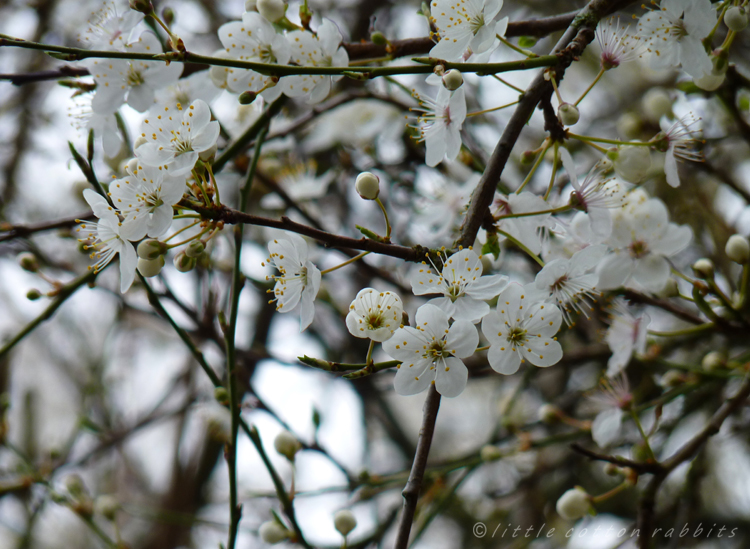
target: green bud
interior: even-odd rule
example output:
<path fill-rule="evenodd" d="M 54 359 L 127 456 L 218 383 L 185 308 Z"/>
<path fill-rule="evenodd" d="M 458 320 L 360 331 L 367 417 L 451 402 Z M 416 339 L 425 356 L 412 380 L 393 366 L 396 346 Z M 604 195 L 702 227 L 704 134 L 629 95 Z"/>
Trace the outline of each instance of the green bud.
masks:
<path fill-rule="evenodd" d="M 166 6 L 162 11 L 162 19 L 167 26 L 171 26 L 175 18 L 175 14 L 172 8 Z"/>
<path fill-rule="evenodd" d="M 152 14 L 154 10 L 153 4 L 148 0 L 130 0 L 129 5 L 132 10 L 143 13 L 147 15 Z"/>
<path fill-rule="evenodd" d="M 37 258 L 33 253 L 29 252 L 24 252 L 19 254 L 17 258 L 18 262 L 22 269 L 28 272 L 35 273 L 39 270 L 39 264 Z"/>
<path fill-rule="evenodd" d="M 379 45 L 384 45 L 388 43 L 387 39 L 386 38 L 382 32 L 378 31 L 374 31 L 371 35 L 370 38 L 373 43 Z"/>
<path fill-rule="evenodd" d="M 39 290 L 35 289 L 31 289 L 27 292 L 26 297 L 31 301 L 35 301 L 41 298 L 42 296 L 41 292 Z"/>
<path fill-rule="evenodd" d="M 196 259 L 187 256 L 184 251 L 176 255 L 173 261 L 174 265 L 177 269 L 179 271 L 184 273 L 193 270 L 196 264 Z"/>
<path fill-rule="evenodd" d="M 137 248 L 137 254 L 139 258 L 147 260 L 153 260 L 162 255 L 166 254 L 168 250 L 167 244 L 154 239 L 147 239 L 140 243 Z"/>
<path fill-rule="evenodd" d="M 229 400 L 229 394 L 226 388 L 219 386 L 220 387 L 215 387 L 214 392 L 214 398 L 220 403 L 227 403 Z"/>
<path fill-rule="evenodd" d="M 253 103 L 256 99 L 258 94 L 254 92 L 250 91 L 245 91 L 239 95 L 238 99 L 240 104 L 244 105 L 248 105 Z"/>
<path fill-rule="evenodd" d="M 334 525 L 336 529 L 342 536 L 346 537 L 350 532 L 356 528 L 357 522 L 352 512 L 348 510 L 340 510 L 334 514 Z"/>
<path fill-rule="evenodd" d="M 205 246 L 203 242 L 199 240 L 192 240 L 188 245 L 185 252 L 188 257 L 194 258 L 198 258 L 205 250 Z"/>

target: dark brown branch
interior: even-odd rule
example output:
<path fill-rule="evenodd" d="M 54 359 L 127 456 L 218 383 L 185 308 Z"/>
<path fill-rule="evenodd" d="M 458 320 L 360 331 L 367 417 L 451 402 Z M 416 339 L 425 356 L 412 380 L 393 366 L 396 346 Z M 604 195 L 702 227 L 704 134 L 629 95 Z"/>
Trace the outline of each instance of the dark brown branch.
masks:
<path fill-rule="evenodd" d="M 576 443 L 569 445 L 573 450 L 593 460 L 611 463 L 621 467 L 626 467 L 631 469 L 639 474 L 644 474 L 648 473 L 655 474 L 660 474 L 664 472 L 664 466 L 660 464 L 656 463 L 638 462 L 617 456 L 596 453 L 583 447 Z"/>
<path fill-rule="evenodd" d="M 441 397 L 432 383 L 429 388 L 423 411 L 423 420 L 416 451 L 409 477 L 406 485 L 402 493 L 404 500 L 403 511 L 399 522 L 394 549 L 407 549 L 409 537 L 430 449 L 440 404 Z"/>
<path fill-rule="evenodd" d="M 502 173 L 521 132 L 538 104 L 544 97 L 552 93 L 552 84 L 545 79 L 543 69 L 522 96 L 495 149 L 484 173 L 472 197 L 457 245 L 468 247 L 473 245 L 478 231 L 484 221 L 490 214 L 489 209 Z M 579 14 L 554 48 L 552 53 L 557 53 L 560 61 L 554 68 L 557 82 L 561 81 L 568 66 L 583 52 L 585 48 L 594 38 L 595 27 L 601 17 L 629 4 L 633 0 L 592 0 Z"/>
<path fill-rule="evenodd" d="M 624 290 L 622 294 L 625 298 L 632 302 L 649 305 L 660 308 L 672 314 L 678 318 L 697 325 L 703 324 L 705 321 L 695 314 L 682 308 L 675 304 L 667 300 L 654 297 L 631 290 Z"/>
<path fill-rule="evenodd" d="M 70 228 L 75 226 L 78 220 L 90 219 L 94 217 L 92 212 L 75 217 L 71 217 L 53 221 L 27 225 L 20 225 L 0 224 L 0 242 L 8 241 L 13 239 L 26 237 L 39 232 L 65 228 Z"/>

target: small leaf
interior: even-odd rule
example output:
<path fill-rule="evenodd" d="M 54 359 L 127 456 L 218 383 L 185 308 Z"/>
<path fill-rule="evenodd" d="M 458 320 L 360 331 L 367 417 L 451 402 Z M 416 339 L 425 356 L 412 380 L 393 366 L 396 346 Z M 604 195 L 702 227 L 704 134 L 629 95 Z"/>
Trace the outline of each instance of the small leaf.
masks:
<path fill-rule="evenodd" d="M 532 36 L 520 36 L 518 43 L 519 47 L 524 48 L 529 48 L 534 46 L 537 42 L 537 38 Z"/>

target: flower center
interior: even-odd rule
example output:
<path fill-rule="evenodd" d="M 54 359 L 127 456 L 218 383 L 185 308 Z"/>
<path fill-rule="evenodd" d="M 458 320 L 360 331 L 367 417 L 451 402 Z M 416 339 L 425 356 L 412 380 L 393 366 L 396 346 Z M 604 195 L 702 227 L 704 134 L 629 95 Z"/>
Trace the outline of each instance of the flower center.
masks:
<path fill-rule="evenodd" d="M 522 329 L 519 327 L 513 327 L 507 337 L 509 342 L 516 346 L 522 346 L 526 341 L 526 337 L 527 331 Z"/>
<path fill-rule="evenodd" d="M 485 24 L 483 12 L 476 15 L 470 20 L 469 24 L 473 34 L 476 35 L 479 31 Z"/>
<path fill-rule="evenodd" d="M 371 313 L 367 318 L 368 325 L 368 329 L 375 330 L 384 327 L 384 320 L 381 313 L 377 312 L 378 313 Z"/>
<path fill-rule="evenodd" d="M 646 243 L 642 241 L 634 241 L 629 247 L 630 253 L 633 258 L 641 258 L 649 253 L 648 247 Z"/>
<path fill-rule="evenodd" d="M 128 70 L 127 77 L 127 83 L 132 87 L 138 86 L 144 84 L 145 81 L 141 72 L 131 65 Z"/>
<path fill-rule="evenodd" d="M 446 358 L 452 356 L 451 353 L 445 350 L 445 343 L 444 339 L 439 341 L 433 341 L 426 350 L 422 357 L 432 360 L 434 362 L 441 358 Z"/>
<path fill-rule="evenodd" d="M 552 291 L 558 291 L 565 287 L 569 279 L 567 274 L 564 274 L 554 282 L 551 286 Z"/>

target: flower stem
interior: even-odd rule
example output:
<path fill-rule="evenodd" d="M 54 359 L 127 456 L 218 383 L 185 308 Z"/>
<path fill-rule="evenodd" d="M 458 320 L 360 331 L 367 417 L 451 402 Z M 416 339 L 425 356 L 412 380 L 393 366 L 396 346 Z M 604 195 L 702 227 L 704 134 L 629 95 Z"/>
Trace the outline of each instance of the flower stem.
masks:
<path fill-rule="evenodd" d="M 524 188 L 529 182 L 541 163 L 547 151 L 551 145 L 551 141 L 546 138 L 543 144 L 542 149 L 530 171 L 520 186 L 515 192 L 515 194 L 520 194 Z"/>
<path fill-rule="evenodd" d="M 502 36 L 496 34 L 496 37 L 505 45 L 515 51 L 527 57 L 532 58 L 538 58 L 539 55 L 529 50 L 526 50 L 517 46 L 513 44 L 508 40 Z"/>
<path fill-rule="evenodd" d="M 524 93 L 524 90 L 515 86 L 498 76 L 493 74 L 492 77 L 496 80 L 510 88 L 520 93 Z"/>
<path fill-rule="evenodd" d="M 656 463 L 658 461 L 649 443 L 648 438 L 643 428 L 637 413 L 633 407 L 631 406 L 629 411 L 631 416 L 639 431 L 643 439 L 646 450 L 650 458 Z"/>
<path fill-rule="evenodd" d="M 517 104 L 519 101 L 513 101 L 513 102 L 503 105 L 496 107 L 483 110 L 470 113 L 466 114 L 467 119 L 469 117 L 476 116 L 503 109 Z"/>
<path fill-rule="evenodd" d="M 545 265 L 544 261 L 531 251 L 524 245 L 516 239 L 507 233 L 501 230 L 497 230 L 498 233 L 503 235 L 538 263 L 542 267 L 546 266 Z"/>
<path fill-rule="evenodd" d="M 574 104 L 574 106 L 577 106 L 593 88 L 598 82 L 606 71 L 602 67 L 599 72 L 593 81 Z"/>
<path fill-rule="evenodd" d="M 632 486 L 631 482 L 625 481 L 608 491 L 604 493 L 597 496 L 591 496 L 591 503 L 599 503 L 607 500 L 624 490 Z"/>
<path fill-rule="evenodd" d="M 568 132 L 568 137 L 573 138 L 579 140 L 583 142 L 591 142 L 611 144 L 617 145 L 640 146 L 651 146 L 651 142 L 626 142 L 617 140 L 602 138 L 588 136 L 584 136 Z"/>
<path fill-rule="evenodd" d="M 546 192 L 544 196 L 544 200 L 546 201 L 551 193 L 559 166 L 559 142 L 554 142 L 553 156 L 553 160 L 552 173 L 550 177 L 550 181 Z"/>
<path fill-rule="evenodd" d="M 339 269 L 352 263 L 362 258 L 370 253 L 369 251 L 365 251 L 353 257 L 334 267 L 321 271 L 321 275 L 324 275 Z"/>
<path fill-rule="evenodd" d="M 388 216 L 387 212 L 380 198 L 376 198 L 376 201 L 380 208 L 383 213 L 385 219 L 386 229 L 385 242 L 389 242 L 390 238 L 391 231 L 391 227 Z"/>

